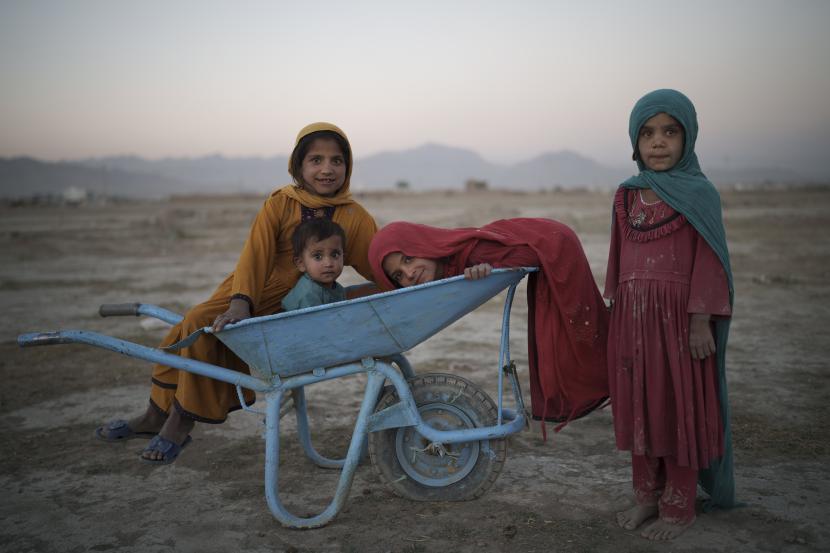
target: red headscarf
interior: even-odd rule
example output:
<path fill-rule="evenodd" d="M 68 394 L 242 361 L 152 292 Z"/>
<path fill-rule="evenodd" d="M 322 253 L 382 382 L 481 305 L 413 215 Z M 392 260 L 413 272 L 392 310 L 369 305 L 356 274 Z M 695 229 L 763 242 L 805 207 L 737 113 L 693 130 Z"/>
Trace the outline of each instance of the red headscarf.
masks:
<path fill-rule="evenodd" d="M 465 267 L 485 262 L 497 267 L 533 264 L 541 269 L 541 275 L 532 275 L 528 286 L 529 318 L 529 353 L 533 418 L 564 421 L 577 417 L 603 402 L 608 394 L 607 373 L 605 353 L 607 336 L 608 312 L 594 279 L 578 238 L 568 226 L 552 220 L 521 218 L 496 221 L 480 228 L 445 229 L 405 222 L 390 223 L 375 235 L 369 249 L 369 261 L 378 284 L 387 289 L 395 287 L 382 268 L 382 261 L 389 253 L 400 252 L 408 256 L 443 260 L 445 277 L 462 273 Z"/>
<path fill-rule="evenodd" d="M 408 222 L 394 222 L 387 225 L 377 233 L 370 244 L 369 253 L 369 260 L 377 284 L 388 291 L 396 287 L 382 269 L 382 261 L 390 253 L 401 252 L 408 256 L 432 259 L 445 259 L 453 264 L 445 267 L 445 277 L 460 274 L 466 266 L 465 263 L 471 249 L 482 239 L 496 241 L 508 238 L 482 229 L 470 228 L 446 229 Z"/>

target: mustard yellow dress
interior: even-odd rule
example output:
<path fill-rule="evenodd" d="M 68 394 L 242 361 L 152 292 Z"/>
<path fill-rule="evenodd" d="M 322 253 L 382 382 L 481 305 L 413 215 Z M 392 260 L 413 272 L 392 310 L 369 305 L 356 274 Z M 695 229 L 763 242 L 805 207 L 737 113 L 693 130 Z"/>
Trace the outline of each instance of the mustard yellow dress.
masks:
<path fill-rule="evenodd" d="M 210 298 L 187 312 L 183 321 L 174 326 L 162 342 L 161 347 L 173 344 L 199 329 L 212 324 L 216 317 L 228 310 L 232 295 L 243 294 L 252 300 L 252 316 L 272 315 L 281 309 L 281 300 L 293 287 L 301 276 L 292 260 L 291 234 L 304 216 L 329 216 L 344 229 L 346 236 L 345 264 L 353 267 L 368 280 L 373 280 L 367 257 L 369 245 L 377 229 L 375 221 L 363 207 L 353 200 L 349 192 L 350 162 L 343 187 L 332 197 L 319 196 L 295 185 L 289 185 L 276 190 L 264 203 L 253 224 L 235 269 L 218 287 Z M 157 364 L 153 370 L 150 402 L 157 410 L 168 414 L 172 405 L 184 416 L 206 423 L 222 423 L 228 413 L 240 407 L 235 387 L 227 383 Z M 248 374 L 248 366 L 212 335 L 203 335 L 192 345 L 179 351 L 179 355 Z M 334 125 L 317 123 L 304 128 L 297 137 L 297 144 L 306 135 L 319 131 L 332 131 L 346 138 L 344 133 Z M 254 392 L 244 389 L 246 403 L 254 402 Z"/>

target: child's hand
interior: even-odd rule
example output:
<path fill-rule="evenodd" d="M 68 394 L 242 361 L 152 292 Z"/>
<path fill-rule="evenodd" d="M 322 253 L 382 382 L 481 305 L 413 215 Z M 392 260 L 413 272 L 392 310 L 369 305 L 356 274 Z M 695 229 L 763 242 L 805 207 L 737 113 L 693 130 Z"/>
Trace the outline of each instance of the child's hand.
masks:
<path fill-rule="evenodd" d="M 691 315 L 689 338 L 689 345 L 692 358 L 696 360 L 701 360 L 712 354 L 716 351 L 715 343 L 709 322 L 710 317 L 709 314 L 700 314 L 696 313 Z"/>
<path fill-rule="evenodd" d="M 490 264 L 486 263 L 482 263 L 469 267 L 465 268 L 464 275 L 466 279 L 471 280 L 477 280 L 485 277 L 491 274 L 493 268 Z"/>
<path fill-rule="evenodd" d="M 213 332 L 219 332 L 228 324 L 237 322 L 251 317 L 250 307 L 247 301 L 237 298 L 233 298 L 230 303 L 230 306 L 227 311 L 218 316 L 215 320 L 212 326 Z"/>

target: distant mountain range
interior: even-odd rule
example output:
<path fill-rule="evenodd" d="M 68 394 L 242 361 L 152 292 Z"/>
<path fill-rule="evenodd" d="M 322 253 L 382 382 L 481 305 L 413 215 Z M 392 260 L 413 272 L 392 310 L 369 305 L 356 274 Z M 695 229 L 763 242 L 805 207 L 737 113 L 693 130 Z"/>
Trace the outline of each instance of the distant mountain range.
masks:
<path fill-rule="evenodd" d="M 0 198 L 24 198 L 39 195 L 60 195 L 71 189 L 102 195 L 135 198 L 159 198 L 180 194 L 214 194 L 247 193 L 264 194 L 291 181 L 287 171 L 287 157 L 253 158 L 229 158 L 219 155 L 196 158 L 172 158 L 149 160 L 133 156 L 108 157 L 71 161 L 49 162 L 28 158 L 0 158 Z M 380 153 L 356 160 L 352 183 L 353 191 L 388 190 L 405 181 L 409 190 L 462 189 L 468 179 L 485 180 L 490 188 L 525 190 L 564 188 L 611 188 L 632 174 L 634 168 L 620 168 L 605 166 L 577 153 L 565 151 L 547 153 L 529 160 L 509 165 L 488 162 L 473 151 L 436 144 L 426 144 L 410 150 Z M 707 175 L 717 184 L 803 183 L 806 179 L 789 170 L 773 168 L 707 170 Z"/>

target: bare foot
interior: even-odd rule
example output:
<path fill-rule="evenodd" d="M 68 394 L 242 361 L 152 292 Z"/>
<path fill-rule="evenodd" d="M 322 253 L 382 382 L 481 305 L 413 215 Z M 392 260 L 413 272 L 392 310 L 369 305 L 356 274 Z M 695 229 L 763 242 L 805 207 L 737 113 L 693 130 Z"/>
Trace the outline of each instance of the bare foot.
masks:
<path fill-rule="evenodd" d="M 183 444 L 189 433 L 193 428 L 196 422 L 189 418 L 182 417 L 174 407 L 171 407 L 169 415 L 161 428 L 158 432 L 159 436 L 179 445 Z M 155 451 L 143 451 L 140 457 L 150 460 L 161 460 L 164 456 L 163 452 Z"/>
<path fill-rule="evenodd" d="M 166 415 L 159 412 L 149 404 L 147 410 L 139 416 L 134 417 L 127 421 L 120 419 L 115 419 L 101 426 L 97 427 L 94 434 L 97 438 L 107 442 L 116 442 L 129 440 L 135 438 L 148 438 L 158 433 L 164 424 L 166 419 Z"/>
<path fill-rule="evenodd" d="M 648 539 L 658 541 L 664 541 L 671 540 L 682 534 L 688 528 L 694 523 L 694 519 L 686 523 L 675 523 L 666 521 L 662 519 L 659 519 L 649 525 L 641 532 L 641 536 Z"/>
<path fill-rule="evenodd" d="M 166 420 L 166 416 L 159 412 L 150 405 L 148 405 L 147 409 L 143 414 L 128 420 L 128 424 L 131 429 L 136 432 L 149 432 L 158 433 L 163 426 Z"/>
<path fill-rule="evenodd" d="M 652 505 L 640 505 L 638 504 L 624 511 L 618 512 L 616 516 L 617 522 L 621 528 L 628 530 L 633 530 L 637 528 L 647 520 L 657 516 L 658 512 L 658 507 L 656 504 Z"/>

